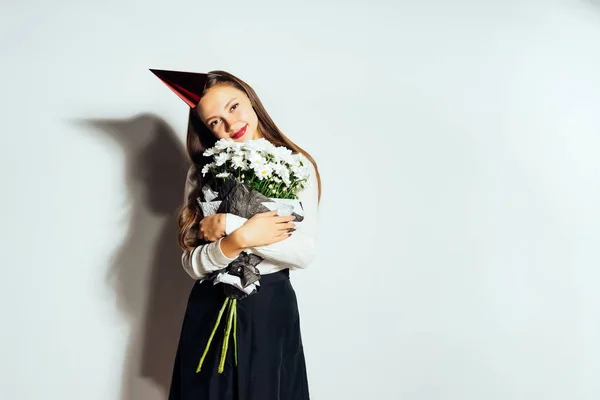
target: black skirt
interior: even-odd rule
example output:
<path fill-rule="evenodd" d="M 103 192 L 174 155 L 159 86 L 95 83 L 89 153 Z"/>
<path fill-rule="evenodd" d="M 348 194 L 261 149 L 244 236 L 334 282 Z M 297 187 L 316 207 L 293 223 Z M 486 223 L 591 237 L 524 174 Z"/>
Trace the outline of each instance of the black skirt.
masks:
<path fill-rule="evenodd" d="M 300 330 L 300 322 L 295 292 L 289 278 L 289 270 L 285 270 L 261 276 L 259 292 L 236 302 L 234 329 L 230 329 L 230 336 L 227 341 L 227 352 L 222 351 L 228 325 L 227 311 L 224 313 L 203 359 L 201 370 L 196 371 L 226 298 L 221 284 L 213 285 L 212 281 L 199 282 L 194 285 L 189 298 L 175 361 L 169 396 L 169 400 L 309 400 L 306 368 Z M 218 372 L 220 362 L 223 368 L 222 374 Z"/>

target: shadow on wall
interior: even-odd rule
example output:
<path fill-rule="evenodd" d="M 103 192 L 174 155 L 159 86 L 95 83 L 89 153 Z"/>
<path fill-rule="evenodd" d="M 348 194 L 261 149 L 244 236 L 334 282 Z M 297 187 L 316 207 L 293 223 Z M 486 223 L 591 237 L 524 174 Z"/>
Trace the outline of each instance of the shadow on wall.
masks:
<path fill-rule="evenodd" d="M 155 115 L 144 114 L 130 119 L 88 119 L 80 122 L 121 145 L 125 155 L 125 181 L 128 192 L 129 210 L 127 217 L 129 227 L 122 245 L 113 256 L 107 279 L 108 284 L 114 289 L 119 310 L 127 318 L 131 328 L 123 372 L 121 400 L 137 400 L 166 399 L 183 317 L 188 296 L 194 281 L 189 278 L 180 265 L 181 250 L 177 242 L 176 210 L 182 203 L 187 164 L 184 146 L 167 123 Z"/>
<path fill-rule="evenodd" d="M 591 6 L 593 11 L 595 11 L 600 12 L 600 0 L 583 0 L 583 4 L 584 3 L 589 6 Z"/>

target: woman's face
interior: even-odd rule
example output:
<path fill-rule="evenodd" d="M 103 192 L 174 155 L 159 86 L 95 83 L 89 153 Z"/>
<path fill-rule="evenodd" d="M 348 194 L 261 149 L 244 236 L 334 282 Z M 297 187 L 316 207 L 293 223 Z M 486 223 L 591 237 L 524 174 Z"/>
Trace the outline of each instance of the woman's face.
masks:
<path fill-rule="evenodd" d="M 237 142 L 241 142 L 262 137 L 258 128 L 258 118 L 247 95 L 242 91 L 228 84 L 221 84 L 212 87 L 206 90 L 197 107 L 197 112 L 200 118 L 217 139 L 231 139 Z"/>

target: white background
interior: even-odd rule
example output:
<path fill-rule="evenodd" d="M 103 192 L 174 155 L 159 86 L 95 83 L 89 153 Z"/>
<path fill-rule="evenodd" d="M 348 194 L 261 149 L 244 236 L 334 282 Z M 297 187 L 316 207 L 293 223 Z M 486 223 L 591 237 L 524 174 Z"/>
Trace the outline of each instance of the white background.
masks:
<path fill-rule="evenodd" d="M 600 398 L 600 248 L 600 4 L 597 0 L 421 1 L 282 2 L 274 1 L 130 1 L 2 0 L 0 11 L 1 212 L 0 349 L 0 399 L 165 400 L 182 313 L 192 280 L 181 270 L 173 212 L 182 199 L 185 168 L 183 144 L 188 110 L 147 68 L 201 71 L 225 69 L 250 82 L 281 129 L 316 158 L 322 175 L 321 234 L 318 257 L 308 269 L 292 275 L 299 297 L 312 397 L 317 400 L 357 399 L 590 400 Z"/>

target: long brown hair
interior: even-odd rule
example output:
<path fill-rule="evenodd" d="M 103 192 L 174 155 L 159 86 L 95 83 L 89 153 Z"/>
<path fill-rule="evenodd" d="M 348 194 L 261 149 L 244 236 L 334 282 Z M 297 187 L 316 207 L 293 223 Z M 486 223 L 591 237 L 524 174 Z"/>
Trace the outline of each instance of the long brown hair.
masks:
<path fill-rule="evenodd" d="M 208 161 L 203 155 L 204 151 L 214 145 L 217 139 L 214 135 L 204 124 L 200 119 L 195 108 L 190 108 L 186 145 L 187 153 L 195 171 L 191 174 L 192 184 L 192 189 L 185 200 L 183 205 L 177 210 L 177 216 L 179 227 L 178 241 L 182 249 L 191 251 L 202 242 L 198 237 L 199 222 L 203 217 L 201 210 L 195 200 L 198 196 L 201 189 L 199 173 Z M 319 171 L 316 163 L 312 156 L 285 136 L 273 121 L 255 92 L 246 82 L 229 73 L 221 70 L 209 71 L 205 91 L 217 85 L 230 85 L 246 93 L 258 118 L 258 128 L 265 139 L 277 146 L 283 146 L 291 150 L 294 154 L 303 153 L 314 166 L 318 183 L 318 196 L 319 202 L 321 197 L 321 183 Z"/>

